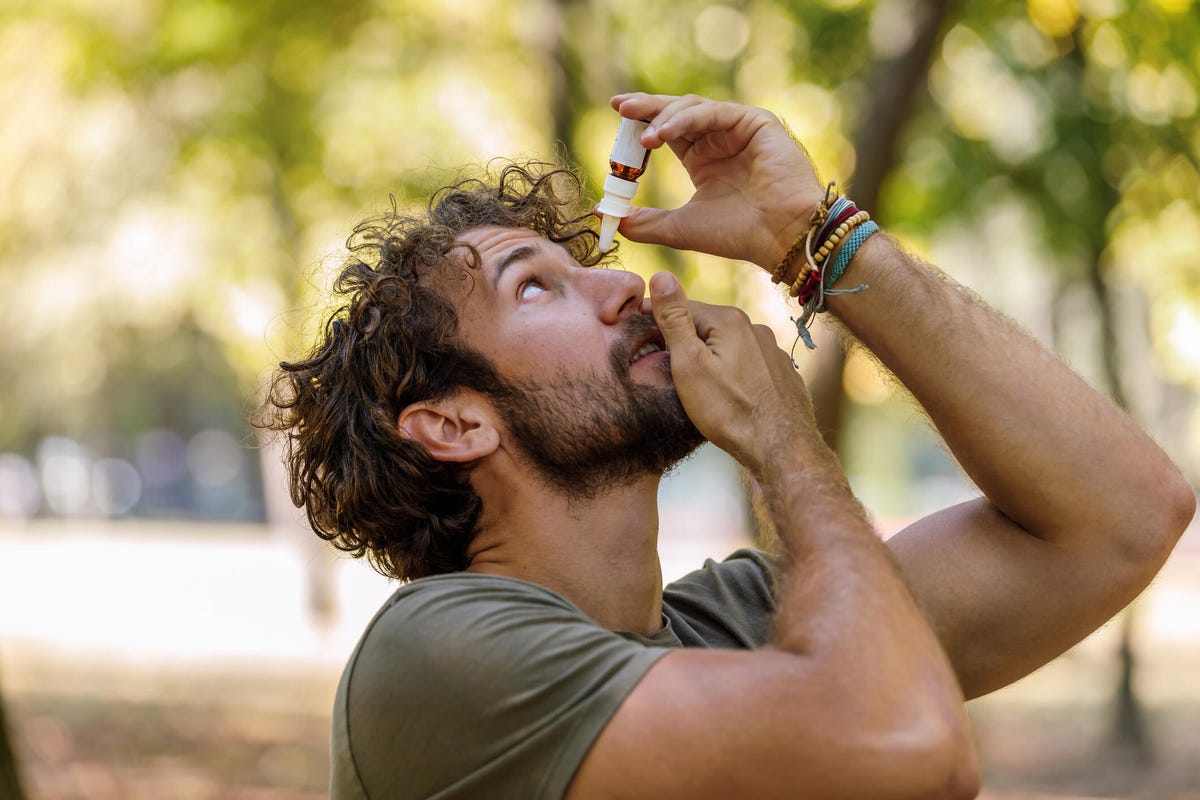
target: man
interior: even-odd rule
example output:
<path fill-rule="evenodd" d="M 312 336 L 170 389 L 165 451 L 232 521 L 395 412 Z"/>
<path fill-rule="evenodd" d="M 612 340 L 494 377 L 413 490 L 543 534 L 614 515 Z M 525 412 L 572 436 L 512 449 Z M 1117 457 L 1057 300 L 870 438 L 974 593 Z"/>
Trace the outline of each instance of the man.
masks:
<path fill-rule="evenodd" d="M 984 497 L 924 518 L 882 545 L 817 431 L 805 387 L 771 333 L 738 310 L 689 302 L 673 276 L 656 274 L 648 288 L 632 273 L 596 268 L 595 235 L 563 196 L 559 178 L 509 167 L 496 186 L 453 186 L 431 200 L 430 222 L 389 215 L 360 226 L 357 254 L 337 286 L 348 298 L 307 360 L 286 365 L 273 393 L 278 428 L 289 431 L 293 491 L 319 534 L 407 582 L 375 617 L 344 673 L 334 711 L 334 797 L 954 798 L 975 796 L 980 782 L 963 701 L 1014 681 L 1061 653 L 1129 603 L 1157 572 L 1193 513 L 1195 496 L 1166 456 L 1121 413 L 1015 326 L 878 234 L 860 242 L 838 286 L 870 286 L 860 293 L 827 296 L 828 309 L 914 393 Z M 770 112 L 697 98 L 627 94 L 612 99 L 621 116 L 651 121 L 642 144 L 671 147 L 693 179 L 696 195 L 679 210 L 638 209 L 620 225 L 626 238 L 741 259 L 773 271 L 804 235 L 825 192 L 804 152 Z M 784 552 L 778 563 L 744 550 L 663 590 L 656 549 L 656 491 L 661 474 L 703 436 L 735 457 L 759 483 Z M 808 260 L 802 254 L 781 267 L 788 284 Z"/>

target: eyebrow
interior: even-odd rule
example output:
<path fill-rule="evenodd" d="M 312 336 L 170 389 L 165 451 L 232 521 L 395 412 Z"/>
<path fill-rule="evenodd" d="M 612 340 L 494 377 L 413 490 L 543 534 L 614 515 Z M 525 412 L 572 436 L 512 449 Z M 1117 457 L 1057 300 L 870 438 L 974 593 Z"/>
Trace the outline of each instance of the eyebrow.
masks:
<path fill-rule="evenodd" d="M 497 265 L 493 274 L 491 281 L 494 293 L 499 293 L 498 284 L 504 272 L 513 264 L 530 258 L 534 256 L 538 253 L 538 248 L 532 245 L 524 245 L 511 251 L 504 256 Z"/>

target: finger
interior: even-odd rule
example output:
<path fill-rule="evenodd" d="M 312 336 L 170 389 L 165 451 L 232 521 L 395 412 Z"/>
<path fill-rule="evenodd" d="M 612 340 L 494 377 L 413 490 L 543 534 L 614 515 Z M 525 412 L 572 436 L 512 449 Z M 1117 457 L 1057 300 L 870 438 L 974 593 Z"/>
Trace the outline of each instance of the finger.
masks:
<path fill-rule="evenodd" d="M 646 207 L 632 206 L 629 215 L 620 221 L 618 229 L 622 236 L 631 241 L 661 245 L 678 249 L 687 249 L 683 236 L 673 215 L 675 211 Z"/>
<path fill-rule="evenodd" d="M 788 353 L 780 347 L 779 343 L 774 331 L 768 326 L 760 324 L 754 324 L 753 329 L 761 351 L 769 364 L 788 373 L 792 373 L 796 369 Z"/>
<path fill-rule="evenodd" d="M 693 322 L 696 328 L 698 336 L 702 339 L 705 339 L 704 331 L 712 327 L 705 322 L 707 311 L 718 307 L 702 302 L 689 299 L 688 303 L 693 315 Z M 653 315 L 653 301 L 650 297 L 642 298 L 639 308 L 639 312 L 643 314 Z"/>
<path fill-rule="evenodd" d="M 651 94 L 639 92 L 617 94 L 611 98 L 610 103 L 613 108 L 621 112 L 623 116 L 633 119 L 647 119 L 655 115 L 678 97 L 673 95 L 657 94 Z"/>
<path fill-rule="evenodd" d="M 684 109 L 700 105 L 714 105 L 714 101 L 692 94 L 680 96 L 664 95 L 629 94 L 614 96 L 611 101 L 613 106 L 624 117 L 632 119 L 648 120 L 650 124 L 640 138 L 641 143 L 649 149 L 654 149 L 664 143 L 654 135 L 658 126 L 668 123 Z"/>
<path fill-rule="evenodd" d="M 756 122 L 749 108 L 745 106 L 707 101 L 702 103 L 674 108 L 669 114 L 665 113 L 654 119 L 654 124 L 648 127 L 647 134 L 653 135 L 642 137 L 643 144 L 648 146 L 650 140 L 657 146 L 664 143 L 671 144 L 681 139 L 694 140 L 706 134 L 736 130 L 740 127 Z M 747 140 L 753 130 L 748 128 L 742 132 Z M 766 120 L 762 120 L 758 125 L 765 124 Z"/>
<path fill-rule="evenodd" d="M 752 324 L 752 329 L 761 349 L 766 352 L 772 349 L 778 349 L 778 344 L 774 332 L 770 327 L 760 323 Z"/>
<path fill-rule="evenodd" d="M 652 150 L 669 140 L 660 137 L 659 131 L 665 126 L 669 128 L 674 124 L 676 119 L 690 109 L 713 105 L 713 101 L 694 95 L 685 95 L 671 100 L 652 116 L 646 117 L 650 122 L 640 139 L 642 145 Z"/>
<path fill-rule="evenodd" d="M 659 272 L 652 277 L 649 284 L 653 314 L 659 329 L 662 333 L 668 350 L 672 355 L 672 363 L 677 367 L 685 360 L 693 360 L 700 357 L 706 347 L 698 335 L 689 302 L 677 278 L 669 272 Z"/>
<path fill-rule="evenodd" d="M 636 95 L 633 93 L 621 93 L 610 97 L 610 106 L 615 110 L 619 110 L 622 103 L 629 99 L 633 98 Z"/>
<path fill-rule="evenodd" d="M 691 310 L 697 335 L 711 345 L 713 334 L 719 330 L 741 339 L 744 334 L 753 335 L 751 320 L 744 310 L 734 306 L 714 305 L 691 301 Z"/>

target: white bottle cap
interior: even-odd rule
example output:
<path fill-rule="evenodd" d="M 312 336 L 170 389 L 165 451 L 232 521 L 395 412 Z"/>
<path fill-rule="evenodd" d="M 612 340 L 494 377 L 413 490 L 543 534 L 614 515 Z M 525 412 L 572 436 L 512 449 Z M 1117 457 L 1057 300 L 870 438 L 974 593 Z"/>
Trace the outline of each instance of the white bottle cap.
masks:
<path fill-rule="evenodd" d="M 630 208 L 630 202 L 637 193 L 638 185 L 635 181 L 625 180 L 609 174 L 604 183 L 604 195 L 597 207 L 598 211 L 602 214 L 623 217 L 628 215 Z"/>
<path fill-rule="evenodd" d="M 635 181 L 625 180 L 609 174 L 604 183 L 604 195 L 596 209 L 602 216 L 599 246 L 600 252 L 608 252 L 611 248 L 620 218 L 628 217 L 631 207 L 630 202 L 637 193 L 638 185 Z"/>

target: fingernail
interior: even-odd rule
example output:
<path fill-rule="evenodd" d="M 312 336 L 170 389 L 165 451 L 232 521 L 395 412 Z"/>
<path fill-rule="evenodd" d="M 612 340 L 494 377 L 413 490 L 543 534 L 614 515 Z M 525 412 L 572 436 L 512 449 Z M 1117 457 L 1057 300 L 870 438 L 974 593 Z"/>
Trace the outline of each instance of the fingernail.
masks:
<path fill-rule="evenodd" d="M 652 293 L 661 295 L 673 293 L 678 289 L 679 285 L 678 281 L 672 273 L 668 272 L 659 272 L 651 278 L 650 285 Z"/>

